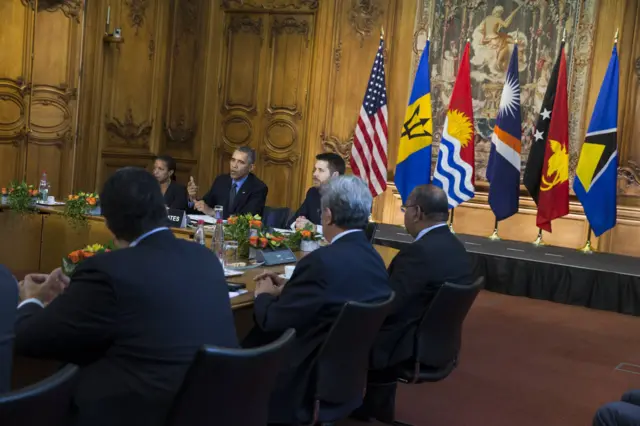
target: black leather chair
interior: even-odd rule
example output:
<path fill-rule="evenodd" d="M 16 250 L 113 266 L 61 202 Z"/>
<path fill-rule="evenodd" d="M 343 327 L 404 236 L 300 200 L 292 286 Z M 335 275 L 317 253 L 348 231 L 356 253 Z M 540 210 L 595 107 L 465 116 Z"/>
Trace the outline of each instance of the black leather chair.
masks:
<path fill-rule="evenodd" d="M 318 423 L 328 426 L 346 417 L 362 403 L 367 379 L 369 353 L 378 332 L 391 307 L 396 293 L 392 293 L 388 299 L 380 303 L 370 304 L 351 302 L 345 304 L 332 327 L 316 358 L 310 382 L 312 387 L 306 394 L 314 396 L 307 406 L 301 407 L 298 414 L 300 423 L 314 425 Z"/>
<path fill-rule="evenodd" d="M 463 323 L 469 311 L 484 283 L 484 277 L 480 277 L 470 286 L 459 285 L 446 283 L 440 288 L 421 320 L 416 339 L 413 359 L 398 366 L 398 381 L 409 384 L 416 384 L 439 381 L 447 377 L 458 366 L 461 344 Z M 401 426 L 412 426 L 409 424 L 394 420 L 394 425 Z"/>
<path fill-rule="evenodd" d="M 72 396 L 75 385 L 75 380 L 78 370 L 77 366 L 69 364 L 51 376 L 31 386 L 0 395 L 0 425 L 7 426 L 41 425 L 54 426 L 65 426 L 69 424 L 72 404 Z"/>
<path fill-rule="evenodd" d="M 365 234 L 367 238 L 372 244 L 374 243 L 375 235 L 377 228 L 377 223 L 375 222 L 369 221 L 365 229 Z"/>
<path fill-rule="evenodd" d="M 289 329 L 277 340 L 265 346 L 249 349 L 235 349 L 203 346 L 198 353 L 186 376 L 168 417 L 167 426 L 238 426 L 265 426 L 268 421 L 268 411 L 269 397 L 282 364 L 286 361 L 287 351 L 295 336 L 295 330 Z"/>
<path fill-rule="evenodd" d="M 283 229 L 287 227 L 287 223 L 291 215 L 291 210 L 287 207 L 278 208 L 266 206 L 263 213 L 263 225 L 267 228 L 278 228 Z"/>

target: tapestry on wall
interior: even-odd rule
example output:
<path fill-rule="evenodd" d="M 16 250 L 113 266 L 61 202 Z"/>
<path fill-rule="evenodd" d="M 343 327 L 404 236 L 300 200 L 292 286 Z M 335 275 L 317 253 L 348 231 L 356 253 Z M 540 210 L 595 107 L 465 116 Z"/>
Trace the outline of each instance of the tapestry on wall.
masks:
<path fill-rule="evenodd" d="M 471 48 L 470 62 L 476 135 L 476 179 L 484 181 L 491 143 L 490 139 L 498 110 L 506 72 L 514 43 L 518 43 L 523 128 L 522 151 L 522 170 L 525 165 L 533 138 L 535 124 L 564 31 L 566 31 L 566 51 L 569 68 L 570 150 L 570 173 L 573 180 L 584 130 L 584 116 L 595 20 L 596 0 L 420 0 L 414 40 L 414 72 L 430 31 L 431 35 L 431 92 L 434 126 L 434 146 L 438 146 L 459 63 L 466 41 L 469 40 Z M 439 150 L 434 149 L 432 154 L 434 163 Z"/>

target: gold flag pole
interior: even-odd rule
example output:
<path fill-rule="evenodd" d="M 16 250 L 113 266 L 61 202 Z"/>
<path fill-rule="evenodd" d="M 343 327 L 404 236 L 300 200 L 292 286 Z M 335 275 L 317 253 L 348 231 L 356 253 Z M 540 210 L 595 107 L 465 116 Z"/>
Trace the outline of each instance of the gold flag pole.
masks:
<path fill-rule="evenodd" d="M 590 224 L 589 223 L 588 230 L 588 234 L 587 239 L 585 244 L 581 249 L 580 247 L 579 251 L 585 254 L 592 254 L 593 252 L 591 241 L 592 229 Z"/>
<path fill-rule="evenodd" d="M 536 239 L 532 244 L 535 246 L 544 246 L 545 244 L 543 240 L 543 236 L 542 232 L 543 232 L 541 228 L 539 228 L 539 230 L 538 235 Z"/>
<path fill-rule="evenodd" d="M 454 216 L 454 212 L 455 208 L 452 208 L 451 210 L 450 221 L 448 226 L 451 233 L 455 234 L 455 232 L 453 226 Z"/>
<path fill-rule="evenodd" d="M 488 237 L 489 240 L 496 241 L 501 240 L 498 233 L 498 228 L 499 222 L 497 218 L 495 220 L 494 226 L 494 230 L 492 234 Z"/>

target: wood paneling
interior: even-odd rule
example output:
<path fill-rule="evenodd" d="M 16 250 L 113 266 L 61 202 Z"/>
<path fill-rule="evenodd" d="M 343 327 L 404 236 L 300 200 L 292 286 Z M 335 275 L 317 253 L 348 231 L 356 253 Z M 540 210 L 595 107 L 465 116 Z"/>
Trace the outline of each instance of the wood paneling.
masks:
<path fill-rule="evenodd" d="M 68 1 L 34 12 L 33 5 L 25 0 L 7 0 L 0 4 L 0 24 L 3 48 L 0 54 L 0 135 L 0 180 L 4 186 L 11 179 L 24 179 L 36 185 L 43 171 L 47 171 L 52 195 L 63 195 L 71 189 L 72 183 L 74 149 L 77 126 L 77 100 L 83 29 L 83 10 L 81 1 Z"/>

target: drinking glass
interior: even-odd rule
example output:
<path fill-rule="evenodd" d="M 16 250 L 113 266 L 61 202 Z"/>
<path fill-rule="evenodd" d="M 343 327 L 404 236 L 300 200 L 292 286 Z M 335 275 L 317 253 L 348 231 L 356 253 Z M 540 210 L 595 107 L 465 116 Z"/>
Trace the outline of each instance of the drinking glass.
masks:
<path fill-rule="evenodd" d="M 214 217 L 216 220 L 221 219 L 223 219 L 223 206 L 219 205 L 215 205 L 217 206 L 214 206 Z"/>
<path fill-rule="evenodd" d="M 232 264 L 237 262 L 238 248 L 238 241 L 225 241 L 223 245 L 223 254 L 222 256 L 225 266 L 228 266 Z"/>

